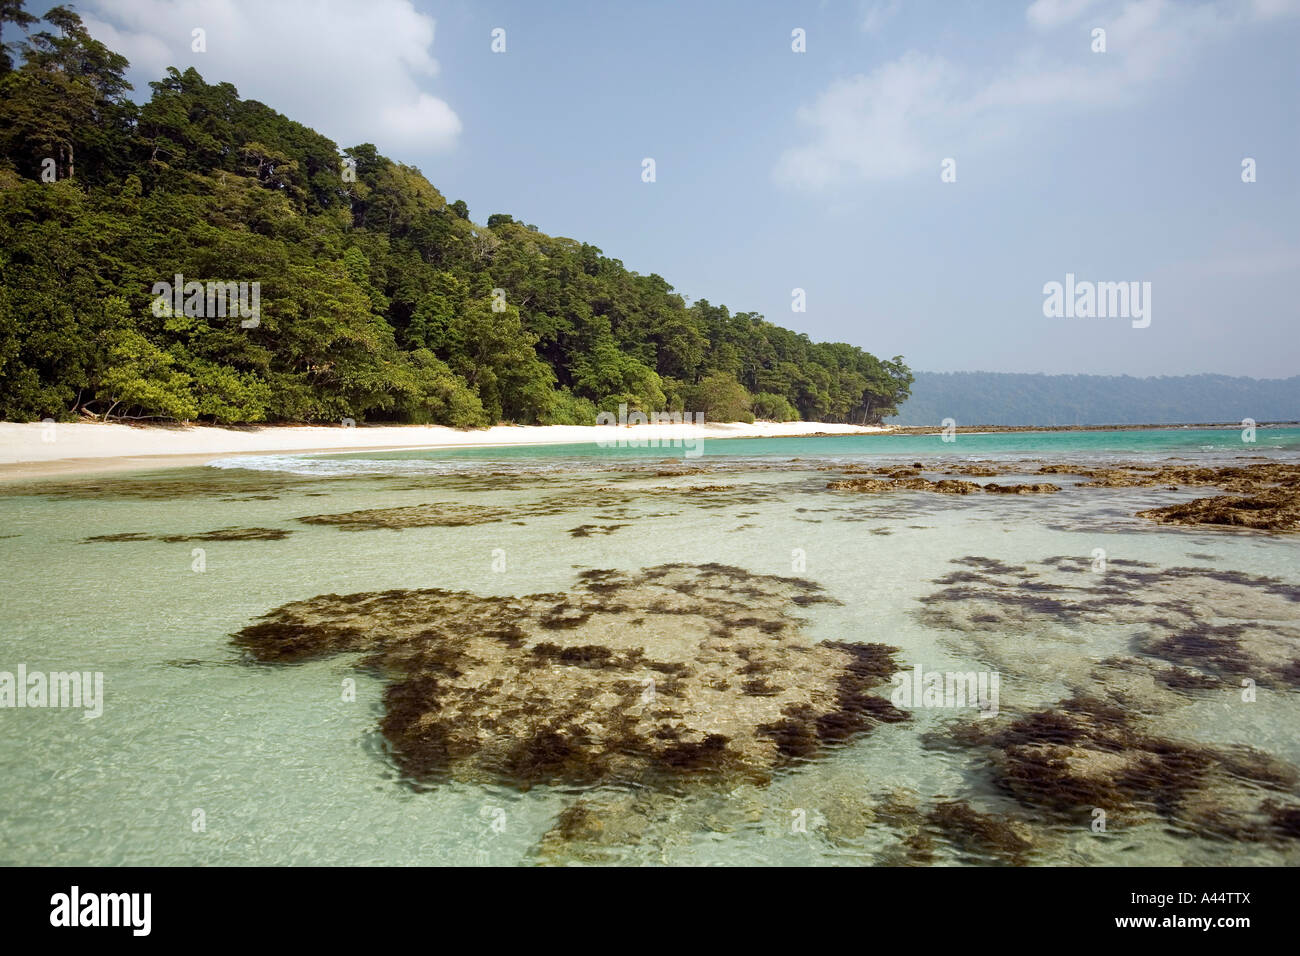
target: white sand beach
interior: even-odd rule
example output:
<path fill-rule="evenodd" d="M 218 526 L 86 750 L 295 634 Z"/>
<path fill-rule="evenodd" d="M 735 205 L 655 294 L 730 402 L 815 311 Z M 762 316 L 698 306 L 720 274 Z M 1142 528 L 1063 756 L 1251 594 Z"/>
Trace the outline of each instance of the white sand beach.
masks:
<path fill-rule="evenodd" d="M 369 426 L 258 426 L 240 427 L 131 425 L 115 423 L 0 423 L 0 479 L 7 479 L 198 465 L 214 458 L 241 454 L 320 453 L 372 450 L 592 442 L 618 435 L 667 439 L 744 438 L 861 434 L 890 431 L 889 427 L 805 422 L 758 422 L 750 423 L 713 423 L 682 425 L 583 426 L 579 425 L 524 426 L 500 425 L 483 429 L 460 430 L 441 426 L 401 425 Z"/>

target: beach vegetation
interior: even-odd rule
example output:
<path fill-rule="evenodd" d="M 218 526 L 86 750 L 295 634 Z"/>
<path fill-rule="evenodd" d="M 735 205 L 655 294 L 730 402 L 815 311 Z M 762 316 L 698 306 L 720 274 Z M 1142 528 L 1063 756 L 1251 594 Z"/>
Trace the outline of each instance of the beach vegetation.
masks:
<path fill-rule="evenodd" d="M 600 410 L 672 408 L 705 411 L 709 421 L 769 418 L 872 423 L 897 410 L 913 378 L 900 356 L 884 361 L 851 344 L 814 342 L 806 335 L 702 299 L 690 304 L 661 276 L 637 274 L 589 243 L 549 235 L 500 211 L 478 226 L 463 200 L 450 201 L 415 168 L 384 157 L 372 143 L 345 147 L 194 69 L 169 68 L 142 104 L 129 99 L 128 60 L 92 37 L 71 8 L 56 6 L 38 21 L 10 2 L 2 19 L 28 31 L 20 41 L 11 26 L 0 71 L 0 416 L 6 420 L 165 419 L 224 424 L 267 422 L 409 422 L 471 427 L 501 422 L 594 424 Z M 260 294 L 255 322 L 223 309 L 165 307 L 153 290 L 180 275 L 188 288 L 226 289 L 246 283 Z"/>

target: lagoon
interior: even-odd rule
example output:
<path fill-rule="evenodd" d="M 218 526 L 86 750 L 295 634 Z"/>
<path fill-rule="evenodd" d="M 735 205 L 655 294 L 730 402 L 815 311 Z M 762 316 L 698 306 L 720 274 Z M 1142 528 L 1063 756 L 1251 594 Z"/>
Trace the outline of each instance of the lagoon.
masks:
<path fill-rule="evenodd" d="M 1135 512 L 1206 492 L 1148 487 L 1090 488 L 1064 474 L 1052 496 L 857 494 L 826 489 L 845 469 L 923 464 L 928 475 L 973 460 L 1033 471 L 1042 462 L 1183 461 L 1218 464 L 1300 460 L 1300 429 L 1260 429 L 1254 444 L 1221 429 L 976 434 L 704 440 L 701 458 L 590 444 L 217 459 L 203 467 L 0 484 L 0 560 L 7 583 L 0 609 L 0 670 L 103 672 L 103 716 L 90 721 L 74 710 L 3 710 L 0 861 L 12 864 L 744 864 L 1295 864 L 1300 858 L 1287 828 L 1296 799 L 1300 698 L 1286 678 L 1300 592 L 1300 547 L 1293 536 L 1156 526 Z M 998 675 L 998 717 L 921 706 L 783 761 L 768 774 L 646 776 L 617 763 L 584 780 L 568 765 L 551 781 L 469 757 L 442 774 L 416 772 L 390 722 L 405 663 L 367 664 L 361 649 L 276 661 L 236 636 L 286 604 L 323 615 L 343 613 L 322 596 L 366 595 L 373 629 L 395 628 L 418 607 L 395 593 L 435 591 L 415 616 L 452 635 L 474 630 L 474 615 L 519 615 L 524 653 L 553 645 L 555 675 L 596 673 L 596 659 L 564 652 L 564 637 L 612 621 L 601 640 L 618 650 L 638 613 L 664 645 L 716 625 L 757 642 L 764 628 L 810 645 L 887 645 L 894 670 Z M 711 576 L 671 591 L 697 601 L 679 608 L 680 633 L 652 628 L 666 592 L 646 590 L 648 577 L 669 566 Z M 766 685 L 735 681 L 716 698 L 720 721 L 763 703 Z M 563 611 L 538 638 L 527 595 L 585 604 L 591 624 Z M 772 581 L 803 580 L 828 600 L 810 601 Z M 748 601 L 761 627 L 726 609 Z M 1064 777 L 1047 759 L 1054 753 L 1077 769 Z M 592 589 L 602 573 L 617 575 L 606 594 Z M 1092 570 L 1095 549 L 1105 550 L 1106 572 Z M 661 694 L 677 679 L 656 671 Z"/>

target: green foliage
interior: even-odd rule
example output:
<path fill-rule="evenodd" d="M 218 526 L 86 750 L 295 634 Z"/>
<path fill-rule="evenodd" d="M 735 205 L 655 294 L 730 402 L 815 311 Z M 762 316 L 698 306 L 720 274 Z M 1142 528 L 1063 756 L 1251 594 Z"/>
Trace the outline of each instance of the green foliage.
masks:
<path fill-rule="evenodd" d="M 628 404 L 629 408 L 650 411 L 663 409 L 665 400 L 660 378 L 656 372 L 618 348 L 611 336 L 603 339 L 588 352 L 578 355 L 574 361 L 571 375 L 576 392 L 594 400 L 598 411 L 616 411 L 621 402 Z"/>
<path fill-rule="evenodd" d="M 23 10 L 23 0 L 0 0 L 0 32 L 5 24 L 10 23 L 20 28 L 25 28 L 39 19 Z M 0 42 L 0 74 L 7 72 L 12 68 L 12 52 L 18 44 L 11 42 Z"/>
<path fill-rule="evenodd" d="M 689 410 L 704 413 L 708 421 L 736 421 L 753 422 L 755 417 L 751 410 L 753 399 L 747 391 L 730 372 L 720 370 L 709 373 L 690 392 Z"/>
<path fill-rule="evenodd" d="M 176 369 L 174 356 L 163 351 L 134 330 L 122 329 L 110 335 L 107 350 L 107 368 L 100 379 L 98 397 L 110 403 L 105 418 L 111 418 L 115 410 L 143 410 L 147 415 L 187 420 L 197 417 L 198 410 L 190 386 L 190 376 Z"/>
<path fill-rule="evenodd" d="M 399 404 L 404 421 L 421 424 L 443 424 L 458 427 L 480 427 L 492 424 L 478 395 L 428 349 L 417 349 L 400 368 L 398 380 L 402 387 L 402 399 Z"/>
<path fill-rule="evenodd" d="M 220 83 L 209 85 L 195 69 L 169 69 L 140 108 L 126 98 L 126 60 L 91 37 L 73 11 L 56 6 L 20 46 L 12 29 L 35 23 L 17 0 L 0 0 L 0 27 L 12 26 L 0 61 L 0 415 L 8 419 L 100 415 L 197 419 L 216 422 L 382 420 L 478 427 L 500 421 L 590 424 L 599 410 L 699 410 L 711 420 L 796 419 L 876 422 L 907 397 L 912 375 L 897 357 L 887 362 L 848 344 L 813 344 L 806 336 L 702 300 L 689 307 L 662 277 L 637 275 L 589 244 L 550 236 L 501 212 L 476 226 L 464 201 L 449 202 L 414 168 L 389 160 L 370 143 L 341 150 L 329 139 Z M 153 288 L 181 274 L 186 283 L 259 283 L 259 322 L 244 326 L 238 313 L 155 306 Z"/>
<path fill-rule="evenodd" d="M 595 424 L 599 411 L 598 407 L 588 399 L 577 396 L 567 389 L 560 389 L 555 394 L 550 408 L 540 419 L 540 424 L 553 425 L 567 424 L 576 425 Z"/>
<path fill-rule="evenodd" d="M 799 414 L 797 410 L 784 395 L 768 392 L 761 392 L 753 395 L 752 411 L 756 418 L 772 421 L 783 422 L 799 420 Z"/>

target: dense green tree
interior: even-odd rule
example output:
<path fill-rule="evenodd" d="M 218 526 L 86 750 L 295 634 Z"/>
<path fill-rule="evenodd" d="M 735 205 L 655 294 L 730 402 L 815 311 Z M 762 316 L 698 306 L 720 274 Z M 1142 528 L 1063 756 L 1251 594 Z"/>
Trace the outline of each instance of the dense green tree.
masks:
<path fill-rule="evenodd" d="M 38 21 L 38 18 L 23 9 L 23 0 L 0 0 L 0 75 L 12 69 L 13 59 L 11 53 L 19 46 L 15 41 L 3 41 L 3 30 L 7 23 L 19 28 L 25 28 Z"/>
<path fill-rule="evenodd" d="M 108 403 L 104 418 L 112 418 L 115 412 L 124 415 L 134 411 L 142 413 L 138 417 L 163 417 L 188 420 L 197 416 L 198 409 L 190 389 L 190 376 L 177 369 L 174 357 L 156 346 L 139 333 L 128 328 L 113 332 L 107 342 L 107 366 L 100 379 L 96 397 Z"/>
<path fill-rule="evenodd" d="M 703 412 L 709 421 L 754 421 L 752 409 L 753 399 L 745 389 L 729 372 L 717 370 L 708 374 L 689 392 L 691 411 Z"/>
<path fill-rule="evenodd" d="M 0 415 L 13 419 L 86 415 L 196 419 L 219 422 L 381 420 L 476 426 L 499 421 L 593 423 L 599 410 L 696 410 L 713 420 L 765 417 L 866 422 L 894 413 L 908 393 L 912 376 L 899 357 L 884 362 L 852 345 L 819 343 L 750 314 L 700 300 L 689 307 L 662 276 L 638 275 L 591 244 L 549 235 L 502 212 L 477 226 L 463 201 L 449 202 L 417 169 L 389 160 L 371 143 L 344 148 L 223 83 L 209 84 L 195 69 L 168 69 L 138 109 L 126 96 L 126 60 L 93 39 L 72 10 L 55 6 L 38 26 L 16 0 L 0 0 L 0 28 L 30 28 L 25 43 L 5 42 L 22 60 L 0 62 Z M 216 305 L 241 284 L 259 299 L 257 321 Z M 178 277 L 201 290 L 180 309 L 153 289 Z"/>
<path fill-rule="evenodd" d="M 56 6 L 43 17 L 56 31 L 41 30 L 29 35 L 22 48 L 24 63 L 19 69 L 5 72 L 0 83 L 0 143 L 6 158 L 23 174 L 37 178 L 43 171 L 63 180 L 75 176 L 80 162 L 83 178 L 100 183 L 124 168 L 129 127 L 135 111 L 125 96 L 132 86 L 123 77 L 129 61 L 90 36 L 78 16 L 66 7 Z"/>
<path fill-rule="evenodd" d="M 753 396 L 752 411 L 755 417 L 759 419 L 782 422 L 799 420 L 799 413 L 784 395 L 768 392 L 761 392 Z"/>

